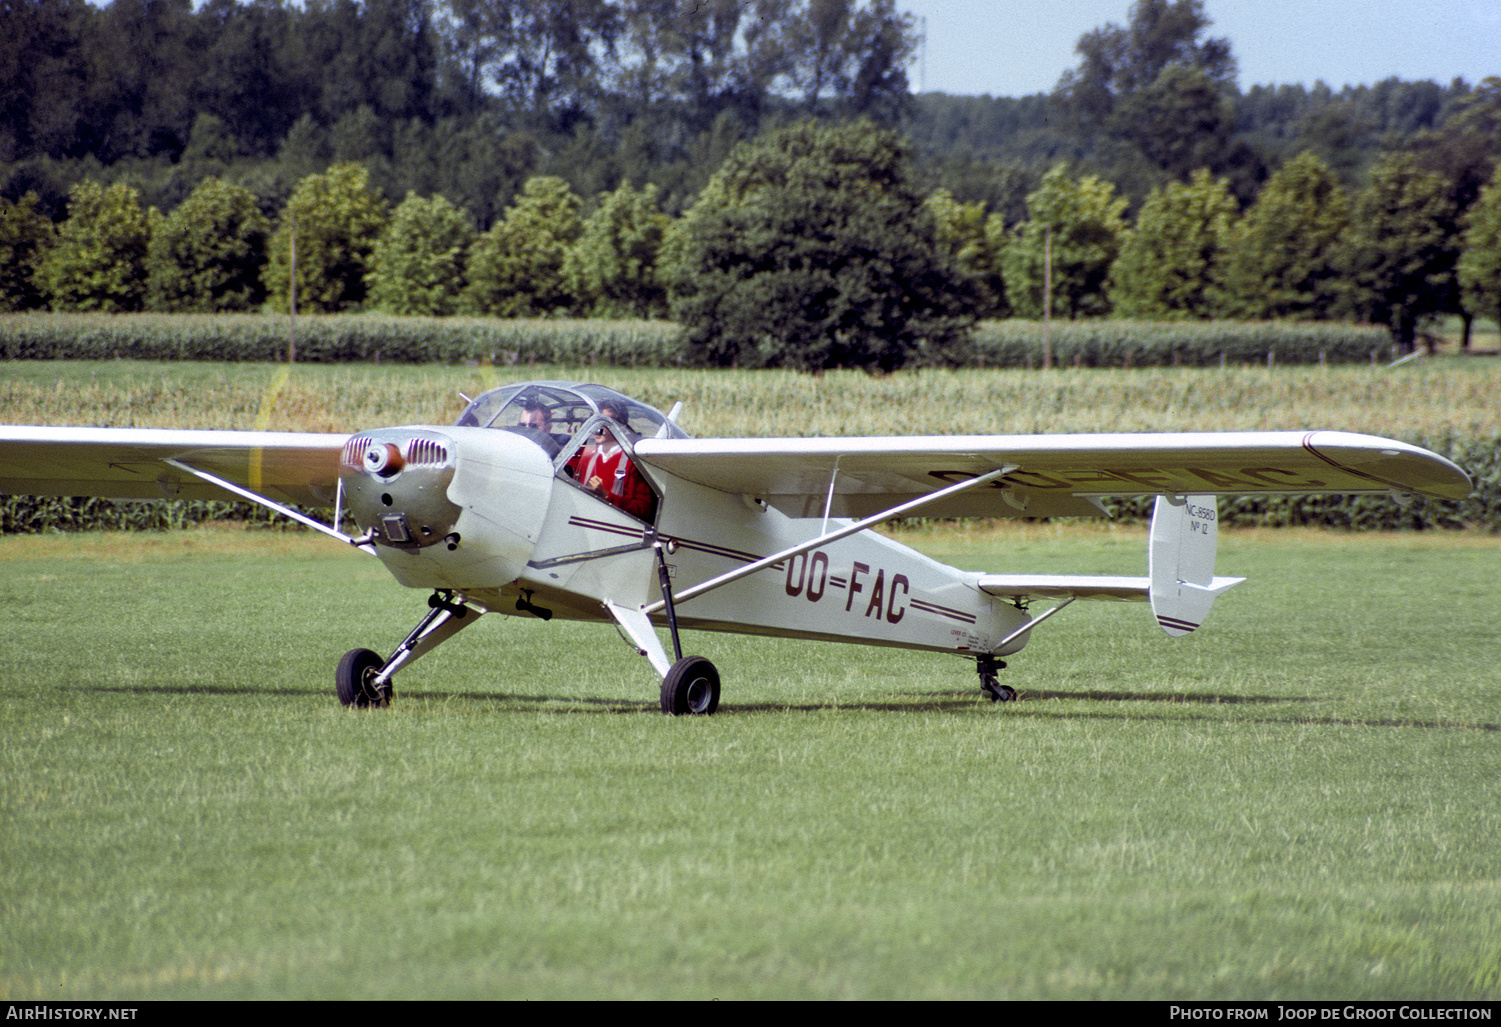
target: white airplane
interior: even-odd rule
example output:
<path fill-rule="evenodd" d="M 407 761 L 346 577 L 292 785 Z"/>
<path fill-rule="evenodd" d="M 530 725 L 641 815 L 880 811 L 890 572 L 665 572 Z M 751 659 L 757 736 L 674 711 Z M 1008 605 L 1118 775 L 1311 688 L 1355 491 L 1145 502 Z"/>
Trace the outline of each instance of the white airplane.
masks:
<path fill-rule="evenodd" d="M 720 676 L 709 659 L 681 654 L 680 631 L 690 629 L 829 640 L 957 654 L 975 660 L 982 691 L 997 702 L 1017 696 L 997 675 L 1037 625 L 1077 599 L 1144 601 L 1165 633 L 1180 637 L 1200 627 L 1216 597 L 1244 579 L 1214 575 L 1218 494 L 1391 493 L 1459 500 L 1472 486 L 1465 472 L 1442 456 L 1399 441 L 1334 431 L 1222 433 L 692 440 L 675 423 L 681 403 L 668 415 L 601 385 L 532 381 L 503 386 L 471 400 L 453 426 L 406 426 L 342 434 L 0 426 L 0 493 L 147 499 L 250 499 L 377 557 L 404 586 L 431 591 L 427 613 L 389 657 L 354 648 L 337 664 L 335 693 L 347 707 L 385 706 L 392 700 L 394 676 L 486 613 L 610 622 L 661 677 L 660 704 L 665 714 L 713 714 L 720 700 Z M 972 573 L 942 564 L 869 529 L 900 517 L 1102 517 L 1101 497 L 1156 495 L 1145 578 Z M 328 524 L 292 506 L 332 509 Z M 1030 606 L 1040 600 L 1057 604 L 1034 616 Z"/>

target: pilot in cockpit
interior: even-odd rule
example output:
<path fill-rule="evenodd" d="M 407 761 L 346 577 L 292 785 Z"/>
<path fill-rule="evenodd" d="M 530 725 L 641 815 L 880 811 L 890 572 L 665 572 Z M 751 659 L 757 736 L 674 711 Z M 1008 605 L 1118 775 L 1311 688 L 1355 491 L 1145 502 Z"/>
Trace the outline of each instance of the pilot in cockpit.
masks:
<path fill-rule="evenodd" d="M 560 435 L 552 433 L 552 414 L 547 405 L 538 399 L 526 398 L 521 401 L 522 411 L 516 427 L 523 430 L 529 430 L 537 433 L 534 439 L 543 447 L 550 457 L 555 456 L 570 437 L 566 434 Z"/>
<path fill-rule="evenodd" d="M 588 490 L 611 504 L 643 520 L 651 520 L 656 497 L 630 459 L 617 436 L 627 432 L 622 410 L 614 403 L 607 402 L 600 405 L 599 412 L 610 420 L 610 425 L 601 424 L 596 427 L 593 437 L 569 462 L 567 471 Z"/>
<path fill-rule="evenodd" d="M 545 434 L 549 433 L 550 425 L 550 419 L 547 409 L 541 404 L 534 401 L 528 401 L 524 404 L 518 423 L 518 427 L 534 429 Z"/>

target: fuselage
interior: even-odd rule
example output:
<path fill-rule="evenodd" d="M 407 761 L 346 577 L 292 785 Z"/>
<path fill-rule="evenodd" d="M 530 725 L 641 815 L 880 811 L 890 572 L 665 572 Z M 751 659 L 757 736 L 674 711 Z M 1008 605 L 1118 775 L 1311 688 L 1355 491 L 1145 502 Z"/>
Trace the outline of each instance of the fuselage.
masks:
<path fill-rule="evenodd" d="M 637 468 L 657 498 L 649 521 L 630 514 L 571 476 L 577 455 L 600 425 L 598 396 L 584 396 L 596 409 L 563 409 L 568 387 L 552 382 L 535 395 L 554 399 L 547 431 L 516 424 L 526 392 L 519 386 L 473 401 L 482 411 L 471 424 L 386 428 L 357 434 L 346 445 L 340 474 L 350 514 L 395 578 L 409 587 L 450 591 L 487 612 L 607 621 L 605 603 L 638 610 L 662 599 L 655 542 L 661 541 L 674 593 L 817 537 L 842 522 L 790 517 L 751 497 L 717 491 L 640 463 Z M 1029 621 L 1026 611 L 979 591 L 976 574 L 949 567 L 872 531 L 862 531 L 798 555 L 676 605 L 677 623 L 684 628 L 822 639 L 962 653 L 1013 652 L 1025 643 L 1026 634 L 998 650 L 995 644 Z M 630 430 L 618 432 L 628 451 L 634 433 L 667 420 L 632 400 Z"/>

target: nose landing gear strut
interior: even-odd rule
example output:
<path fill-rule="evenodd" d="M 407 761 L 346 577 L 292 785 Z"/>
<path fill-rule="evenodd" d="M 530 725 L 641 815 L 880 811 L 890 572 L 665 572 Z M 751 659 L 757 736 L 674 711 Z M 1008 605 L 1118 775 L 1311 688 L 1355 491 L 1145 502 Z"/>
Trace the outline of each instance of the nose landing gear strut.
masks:
<path fill-rule="evenodd" d="M 428 598 L 429 611 L 387 661 L 369 649 L 354 649 L 344 655 L 336 671 L 336 694 L 345 707 L 369 708 L 389 706 L 394 693 L 392 679 L 396 671 L 426 654 L 465 627 L 478 621 L 483 609 L 469 607 L 451 591 L 439 590 Z"/>

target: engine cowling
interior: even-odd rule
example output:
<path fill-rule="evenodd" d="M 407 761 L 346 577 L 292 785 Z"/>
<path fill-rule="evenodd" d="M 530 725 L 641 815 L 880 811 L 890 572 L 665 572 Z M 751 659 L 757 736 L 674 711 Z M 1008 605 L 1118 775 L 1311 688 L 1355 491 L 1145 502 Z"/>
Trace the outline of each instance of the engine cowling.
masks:
<path fill-rule="evenodd" d="M 405 427 L 378 429 L 357 434 L 345 444 L 341 472 L 347 504 L 360 533 L 369 537 L 383 562 L 402 583 L 412 587 L 458 589 L 494 588 L 516 579 L 523 572 L 545 521 L 553 483 L 553 463 L 535 442 L 509 431 L 458 427 Z"/>

